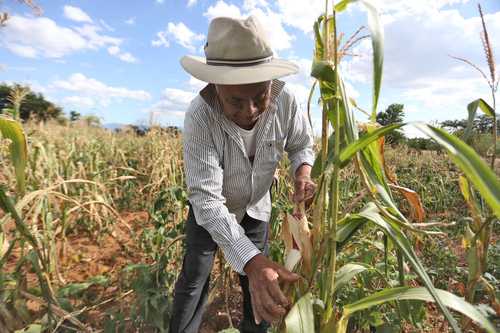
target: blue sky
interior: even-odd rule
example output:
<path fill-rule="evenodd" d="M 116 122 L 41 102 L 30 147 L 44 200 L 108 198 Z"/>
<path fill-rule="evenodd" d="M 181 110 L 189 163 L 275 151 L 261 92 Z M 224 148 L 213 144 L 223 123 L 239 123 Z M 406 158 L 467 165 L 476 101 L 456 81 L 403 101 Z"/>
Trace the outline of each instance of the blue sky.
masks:
<path fill-rule="evenodd" d="M 162 0 L 125 1 L 67 0 L 36 1 L 43 9 L 42 16 L 36 16 L 29 8 L 11 0 L 1 1 L 0 10 L 10 12 L 11 16 L 5 27 L 0 28 L 0 82 L 24 82 L 67 111 L 76 110 L 83 114 L 95 114 L 105 123 L 127 123 L 146 124 L 151 117 L 162 124 L 182 126 L 185 109 L 204 83 L 193 79 L 179 66 L 179 59 L 185 54 L 202 55 L 209 21 L 215 16 L 257 16 L 265 25 L 277 56 L 297 62 L 301 69 L 299 74 L 285 80 L 303 107 L 311 82 L 309 74 L 313 42 L 311 34 L 312 23 L 324 8 L 324 1 L 280 0 L 276 1 L 258 0 L 235 1 L 231 0 Z M 480 96 L 490 100 L 487 85 L 474 70 L 450 58 L 449 54 L 467 58 L 487 71 L 479 37 L 480 25 L 475 0 L 420 0 L 410 1 L 386 0 L 378 1 L 385 30 L 385 66 L 380 111 L 392 103 L 404 103 L 408 121 L 434 122 L 446 119 L 466 118 L 466 103 Z M 370 110 L 371 92 L 370 43 L 366 40 L 355 48 L 356 57 L 345 58 L 342 67 L 350 94 L 363 109 Z M 482 4 L 495 54 L 500 54 L 500 0 L 483 0 Z M 340 29 L 348 35 L 366 22 L 366 13 L 357 4 L 340 16 Z M 319 131 L 319 110 L 314 107 L 313 116 L 315 131 Z M 366 117 L 359 113 L 358 120 L 363 121 Z"/>

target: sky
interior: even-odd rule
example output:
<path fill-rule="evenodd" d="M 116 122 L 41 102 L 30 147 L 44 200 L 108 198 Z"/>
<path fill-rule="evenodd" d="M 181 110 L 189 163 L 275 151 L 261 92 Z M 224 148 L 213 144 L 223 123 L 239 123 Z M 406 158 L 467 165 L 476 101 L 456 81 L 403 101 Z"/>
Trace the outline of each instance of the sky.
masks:
<path fill-rule="evenodd" d="M 312 25 L 324 9 L 324 0 L 157 0 L 126 1 L 66 0 L 35 1 L 44 11 L 39 17 L 30 8 L 12 0 L 2 0 L 0 4 L 0 11 L 8 11 L 11 16 L 4 27 L 0 27 L 0 82 L 29 84 L 32 89 L 63 108 L 66 113 L 72 110 L 100 117 L 103 123 L 147 124 L 152 120 L 163 125 L 182 126 L 185 112 L 190 102 L 205 84 L 186 73 L 179 64 L 180 57 L 187 54 L 202 56 L 209 22 L 216 16 L 246 17 L 253 14 L 263 23 L 276 57 L 296 62 L 300 69 L 299 73 L 284 79 L 304 110 L 312 80 L 309 76 L 313 49 Z M 487 72 L 487 68 L 480 38 L 481 24 L 475 0 L 375 0 L 384 27 L 385 55 L 383 82 L 378 110 L 382 111 L 394 102 L 404 104 L 405 120 L 435 123 L 447 119 L 461 119 L 467 116 L 467 104 L 481 96 L 491 102 L 488 85 L 479 73 L 466 64 L 453 59 L 450 55 L 468 59 Z M 341 68 L 349 94 L 362 109 L 370 110 L 372 97 L 371 44 L 366 38 L 351 51 L 355 55 L 343 58 Z M 495 56 L 500 56 L 500 0 L 481 0 Z M 340 32 L 344 32 L 344 40 L 360 27 L 367 24 L 366 13 L 361 5 L 355 4 L 338 16 Z M 320 133 L 320 110 L 313 98 L 312 119 L 315 132 Z M 363 113 L 356 112 L 357 120 L 361 122 L 368 120 Z M 417 134 L 411 129 L 406 129 L 410 137 Z"/>

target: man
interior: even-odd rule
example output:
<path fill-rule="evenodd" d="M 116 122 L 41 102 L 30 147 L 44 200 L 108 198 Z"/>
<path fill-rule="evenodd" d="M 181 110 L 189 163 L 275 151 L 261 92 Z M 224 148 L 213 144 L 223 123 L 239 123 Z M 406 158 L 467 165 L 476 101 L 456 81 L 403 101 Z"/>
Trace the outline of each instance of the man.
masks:
<path fill-rule="evenodd" d="M 186 249 L 182 270 L 175 287 L 173 312 L 169 332 L 198 332 L 207 296 L 210 275 L 217 247 L 221 248 L 226 260 L 239 275 L 243 293 L 243 318 L 240 328 L 241 332 L 266 332 L 269 323 L 277 320 L 284 315 L 288 302 L 279 285 L 280 281 L 294 282 L 300 277 L 266 258 L 265 252 L 271 207 L 270 190 L 275 170 L 285 151 L 290 159 L 295 185 L 294 201 L 299 203 L 313 196 L 315 185 L 309 177 L 313 160 L 313 138 L 304 114 L 299 111 L 294 98 L 284 87 L 284 82 L 276 79 L 298 72 L 297 66 L 290 62 L 274 58 L 259 22 L 253 17 L 243 20 L 220 17 L 210 23 L 205 50 L 206 59 L 192 56 L 183 56 L 181 63 L 184 69 L 196 78 L 209 83 L 192 102 L 186 114 L 184 126 L 184 160 L 190 207 L 186 228 Z"/>

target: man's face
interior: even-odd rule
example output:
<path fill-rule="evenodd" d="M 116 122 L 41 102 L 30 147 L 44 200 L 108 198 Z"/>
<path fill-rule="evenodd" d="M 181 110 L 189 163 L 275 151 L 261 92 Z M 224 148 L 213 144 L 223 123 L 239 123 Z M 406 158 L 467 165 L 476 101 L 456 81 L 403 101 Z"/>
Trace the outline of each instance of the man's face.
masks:
<path fill-rule="evenodd" d="M 271 81 L 266 81 L 257 83 L 240 85 L 216 85 L 217 94 L 222 105 L 225 116 L 242 128 L 246 129 L 250 129 L 254 126 L 258 119 L 266 110 L 270 104 L 271 90 Z"/>

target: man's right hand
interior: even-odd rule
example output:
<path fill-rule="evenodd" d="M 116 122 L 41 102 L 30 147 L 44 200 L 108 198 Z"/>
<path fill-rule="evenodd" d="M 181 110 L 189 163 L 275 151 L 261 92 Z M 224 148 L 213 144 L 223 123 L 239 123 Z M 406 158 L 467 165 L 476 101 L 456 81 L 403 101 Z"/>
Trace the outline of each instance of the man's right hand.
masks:
<path fill-rule="evenodd" d="M 286 312 L 286 308 L 289 304 L 288 300 L 280 289 L 279 281 L 296 282 L 301 276 L 290 272 L 280 265 L 270 260 L 260 253 L 249 260 L 243 269 L 248 278 L 252 306 L 256 323 L 259 324 L 263 319 L 270 323 L 278 321 Z"/>

